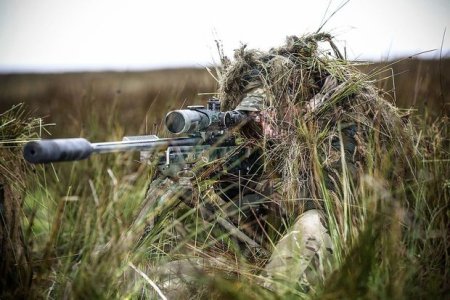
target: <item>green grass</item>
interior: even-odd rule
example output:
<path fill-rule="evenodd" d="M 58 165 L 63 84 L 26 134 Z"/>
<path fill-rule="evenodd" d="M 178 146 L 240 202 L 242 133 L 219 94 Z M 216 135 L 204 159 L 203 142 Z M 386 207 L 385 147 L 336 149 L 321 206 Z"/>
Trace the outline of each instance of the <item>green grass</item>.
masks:
<path fill-rule="evenodd" d="M 130 153 L 92 157 L 87 161 L 37 168 L 31 185 L 27 190 L 24 208 L 24 221 L 25 240 L 30 244 L 35 275 L 32 283 L 34 296 L 58 299 L 63 297 L 96 299 L 158 297 L 149 282 L 132 268 L 131 263 L 156 281 L 153 271 L 160 263 L 178 257 L 181 249 L 196 249 L 205 256 L 218 240 L 228 246 L 229 259 L 242 260 L 243 265 L 247 264 L 226 234 L 212 224 L 203 222 L 195 209 L 185 207 L 167 214 L 160 220 L 155 229 L 141 241 L 146 219 L 137 221 L 145 194 L 146 185 L 150 177 L 151 167 L 138 164 Z M 450 166 L 448 148 L 448 129 L 445 122 L 432 125 L 422 120 L 422 134 L 416 145 L 426 151 L 415 172 L 415 179 L 390 190 L 390 183 L 384 181 L 381 170 L 373 169 L 358 186 L 352 186 L 345 176 L 340 179 L 348 182 L 343 191 L 346 205 L 339 216 L 343 219 L 330 222 L 330 228 L 336 247 L 333 271 L 315 293 L 306 294 L 293 290 L 287 295 L 278 295 L 257 285 L 254 271 L 234 272 L 216 270 L 217 275 L 199 274 L 199 284 L 203 289 L 203 295 L 214 295 L 218 298 L 253 299 L 274 299 L 286 297 L 312 299 L 398 299 L 423 298 L 432 299 L 444 295 L 448 277 L 447 236 Z M 332 195 L 323 193 L 331 209 Z M 358 223 L 348 216 L 358 214 Z M 185 234 L 180 241 L 180 223 Z M 394 156 L 384 163 L 393 164 Z M 336 217 L 335 212 L 329 211 L 330 217 Z M 353 207 L 355 199 L 361 204 Z"/>
<path fill-rule="evenodd" d="M 204 222 L 197 209 L 181 205 L 176 208 L 167 208 L 160 216 L 151 232 L 144 234 L 149 219 L 157 214 L 144 205 L 145 191 L 154 171 L 152 166 L 139 163 L 136 154 L 127 153 L 96 156 L 81 162 L 38 166 L 27 176 L 22 221 L 25 241 L 29 248 L 33 273 L 29 298 L 114 299 L 126 299 L 159 298 L 151 282 L 161 286 L 161 281 L 156 271 L 166 262 L 186 256 L 218 258 L 218 265 L 199 272 L 192 286 L 194 298 L 241 299 L 442 299 L 448 292 L 448 273 L 450 269 L 448 254 L 448 227 L 450 190 L 450 138 L 448 119 L 433 119 L 425 114 L 412 117 L 418 133 L 415 139 L 417 157 L 410 157 L 410 176 L 408 180 L 389 181 L 390 173 L 398 161 L 398 154 L 378 149 L 376 141 L 368 146 L 368 172 L 355 184 L 349 177 L 345 165 L 339 175 L 341 206 L 336 206 L 335 196 L 327 190 L 318 152 L 312 158 L 311 163 L 315 168 L 315 179 L 327 209 L 330 230 L 335 247 L 332 270 L 321 284 L 312 288 L 310 292 L 289 289 L 285 295 L 262 288 L 259 273 L 264 260 L 251 262 L 240 251 L 234 239 L 214 222 Z M 88 122 L 74 125 L 86 137 L 93 140 L 119 140 L 126 130 L 119 121 L 121 110 L 112 105 L 100 115 L 88 106 L 81 113 Z M 316 147 L 324 136 L 308 128 L 301 128 L 305 140 L 312 147 Z M 25 138 L 39 130 L 35 123 L 23 122 L 17 126 L 27 128 Z M 85 103 L 95 102 L 87 93 Z M 199 189 L 204 192 L 206 182 L 200 182 Z"/>

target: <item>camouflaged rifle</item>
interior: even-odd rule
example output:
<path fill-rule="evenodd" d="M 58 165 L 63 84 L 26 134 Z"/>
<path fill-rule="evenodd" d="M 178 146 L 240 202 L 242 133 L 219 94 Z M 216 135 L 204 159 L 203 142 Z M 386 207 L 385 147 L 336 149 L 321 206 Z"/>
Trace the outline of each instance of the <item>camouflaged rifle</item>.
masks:
<path fill-rule="evenodd" d="M 191 178 L 192 168 L 198 162 L 207 164 L 222 158 L 220 166 L 216 172 L 223 174 L 235 175 L 233 181 L 226 189 L 231 191 L 237 178 L 243 181 L 250 180 L 261 171 L 258 162 L 261 154 L 256 150 L 238 145 L 232 132 L 233 128 L 241 126 L 250 120 L 246 113 L 236 110 L 224 112 L 220 112 L 220 101 L 215 98 L 208 100 L 207 107 L 197 105 L 169 112 L 165 118 L 165 125 L 169 132 L 177 135 L 184 134 L 188 136 L 173 138 L 159 138 L 155 135 L 137 136 L 124 137 L 123 141 L 92 143 L 83 138 L 51 139 L 31 141 L 24 145 L 23 156 L 29 162 L 35 164 L 43 164 L 56 162 L 84 160 L 94 153 L 105 153 L 125 151 L 140 151 L 140 162 L 154 162 L 156 157 L 158 170 L 165 177 L 177 178 L 181 185 L 186 185 Z M 254 248 L 262 249 L 258 242 L 254 241 L 236 227 L 233 222 L 221 217 L 216 218 L 214 212 L 205 207 L 200 207 L 203 215 L 213 218 L 234 236 Z"/>
<path fill-rule="evenodd" d="M 160 138 L 155 135 L 133 136 L 124 137 L 123 141 L 92 143 L 83 138 L 49 139 L 29 142 L 24 146 L 23 155 L 28 162 L 35 164 L 42 164 L 66 161 L 75 161 L 85 159 L 94 153 L 104 153 L 126 151 L 140 151 L 141 161 L 149 161 L 153 153 L 162 153 L 165 155 L 159 155 L 158 167 L 162 173 L 168 176 L 175 176 L 178 172 L 188 169 L 196 162 L 200 160 L 207 162 L 226 157 L 231 155 L 235 159 L 226 159 L 229 163 L 226 167 L 228 171 L 238 168 L 244 174 L 250 171 L 249 163 L 243 163 L 251 154 L 247 149 L 239 149 L 233 136 L 230 132 L 231 128 L 242 125 L 249 119 L 245 113 L 237 110 L 220 112 L 220 103 L 218 99 L 213 98 L 208 100 L 207 107 L 201 105 L 189 106 L 185 109 L 170 111 L 165 118 L 165 125 L 169 132 L 177 135 L 186 134 L 186 137 L 166 138 Z"/>

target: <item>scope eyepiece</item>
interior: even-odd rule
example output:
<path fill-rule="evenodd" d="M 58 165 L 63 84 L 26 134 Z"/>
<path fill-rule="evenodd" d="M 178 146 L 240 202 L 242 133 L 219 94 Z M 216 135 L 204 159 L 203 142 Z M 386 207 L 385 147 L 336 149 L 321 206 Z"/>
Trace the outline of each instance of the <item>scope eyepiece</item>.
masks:
<path fill-rule="evenodd" d="M 234 110 L 232 111 L 223 112 L 222 118 L 222 127 L 227 128 L 233 127 L 243 123 L 244 122 L 248 119 L 248 117 L 244 112 Z"/>

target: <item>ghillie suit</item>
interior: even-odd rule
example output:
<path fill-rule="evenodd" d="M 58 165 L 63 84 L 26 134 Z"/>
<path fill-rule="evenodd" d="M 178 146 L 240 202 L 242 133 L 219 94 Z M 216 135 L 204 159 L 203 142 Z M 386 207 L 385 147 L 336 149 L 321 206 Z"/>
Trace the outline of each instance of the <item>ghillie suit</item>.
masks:
<path fill-rule="evenodd" d="M 413 153 L 412 129 L 407 119 L 402 118 L 398 109 L 385 100 L 382 92 L 374 87 L 371 76 L 360 73 L 351 62 L 344 60 L 328 34 L 319 33 L 302 37 L 288 37 L 285 45 L 267 52 L 247 50 L 245 46 L 235 51 L 234 62 L 222 56 L 223 68 L 220 73 L 219 97 L 225 110 L 260 101 L 265 120 L 274 133 L 269 137 L 260 132 L 251 142 L 264 149 L 265 171 L 272 178 L 278 178 L 278 198 L 273 200 L 289 230 L 286 234 L 282 233 L 271 242 L 279 241 L 265 270 L 269 277 L 283 281 L 282 286 L 299 284 L 299 276 L 306 274 L 306 268 L 312 267 L 323 277 L 324 262 L 319 252 L 332 252 L 327 227 L 340 234 L 342 241 L 333 241 L 333 245 L 355 237 L 346 230 L 355 231 L 363 222 L 364 215 L 359 195 L 364 178 L 382 178 L 396 187 L 402 180 L 407 180 L 413 164 L 408 159 Z M 244 128 L 244 135 L 249 136 L 248 132 L 257 131 L 257 128 Z M 322 43 L 327 43 L 329 50 L 320 49 Z M 318 280 L 316 275 L 310 282 Z M 314 262 L 314 256 L 321 261 Z"/>
<path fill-rule="evenodd" d="M 323 281 L 331 254 L 342 256 L 340 244 L 351 242 L 363 221 L 364 215 L 358 194 L 362 180 L 366 176 L 387 178 L 393 185 L 404 178 L 413 144 L 408 122 L 403 120 L 395 107 L 388 103 L 370 81 L 371 77 L 361 73 L 340 55 L 328 34 L 316 34 L 303 37 L 289 37 L 285 46 L 265 52 L 243 48 L 236 51 L 233 62 L 222 56 L 222 67 L 219 71 L 219 97 L 223 110 L 240 110 L 259 113 L 271 131 L 270 135 L 255 123 L 249 122 L 235 134 L 242 136 L 242 145 L 261 150 L 260 176 L 242 185 L 238 178 L 234 178 L 235 183 L 239 182 L 239 201 L 248 199 L 250 213 L 257 217 L 249 218 L 250 223 L 237 227 L 272 253 L 254 252 L 249 242 L 239 243 L 237 251 L 219 236 L 236 235 L 236 231 L 218 233 L 219 238 L 211 238 L 217 227 L 207 228 L 207 239 L 202 241 L 201 251 L 191 251 L 194 247 L 188 242 L 180 255 L 175 253 L 166 265 L 160 267 L 161 277 L 181 278 L 189 282 L 205 270 L 213 272 L 219 270 L 230 275 L 259 274 L 262 284 L 281 293 L 307 289 Z M 196 168 L 193 185 L 187 191 L 179 178 L 162 179 L 162 185 L 156 181 L 150 186 L 146 203 L 174 203 L 168 199 L 189 197 L 181 201 L 192 203 L 194 207 L 215 206 L 218 215 L 230 219 L 237 216 L 227 212 L 224 194 L 217 185 L 224 179 L 209 176 L 222 165 L 218 162 Z M 184 222 L 183 227 L 170 238 L 175 241 L 191 232 L 197 232 L 197 226 Z M 179 289 L 181 294 L 185 293 L 186 285 L 168 282 L 163 279 L 159 281 L 167 292 Z M 319 48 L 320 42 L 328 42 L 334 55 Z M 193 258 L 185 263 L 179 261 L 189 256 Z M 254 191 L 246 195 L 240 190 Z M 393 166 L 393 156 L 399 162 Z M 203 261 L 198 267 L 198 257 Z M 161 228 L 174 222 L 168 221 Z M 195 235 L 197 246 L 200 239 Z M 254 265 L 249 267 L 243 261 Z M 263 202 L 258 206 L 252 204 Z"/>

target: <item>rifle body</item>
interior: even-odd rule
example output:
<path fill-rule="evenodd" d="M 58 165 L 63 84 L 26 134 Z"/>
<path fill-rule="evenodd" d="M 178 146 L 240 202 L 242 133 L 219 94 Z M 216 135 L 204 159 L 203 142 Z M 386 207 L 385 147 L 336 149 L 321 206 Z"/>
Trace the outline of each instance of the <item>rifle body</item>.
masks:
<path fill-rule="evenodd" d="M 229 129 L 236 126 L 242 125 L 251 119 L 245 114 L 238 111 L 220 112 L 217 100 L 209 100 L 207 109 L 197 106 L 190 107 L 186 110 L 180 110 L 169 112 L 166 116 L 166 128 L 173 134 L 189 134 L 185 137 L 167 138 L 160 138 L 155 135 L 124 137 L 123 141 L 92 143 L 82 138 L 39 140 L 28 142 L 24 147 L 23 155 L 28 162 L 36 164 L 80 160 L 88 158 L 92 154 L 125 151 L 139 151 L 141 163 L 156 163 L 160 175 L 176 179 L 180 184 L 193 178 L 198 167 L 207 167 L 209 163 L 220 162 L 216 164 L 209 176 L 217 179 L 217 192 L 220 197 L 236 203 L 239 208 L 242 201 L 244 201 L 249 188 L 247 186 L 255 182 L 255 177 L 261 174 L 261 152 L 237 144 L 235 139 Z M 232 222 L 226 222 L 224 226 L 228 229 L 234 226 Z M 250 239 L 244 237 L 243 241 L 247 243 Z M 234 228 L 233 232 L 240 231 Z"/>
<path fill-rule="evenodd" d="M 160 139 L 156 135 L 125 137 L 122 141 L 112 142 L 91 143 L 87 140 L 82 138 L 58 139 L 53 139 L 28 142 L 24 147 L 23 156 L 29 163 L 45 163 L 80 160 L 88 157 L 94 153 L 103 153 L 123 151 L 139 151 L 147 153 L 163 150 L 167 151 L 167 162 L 173 159 L 172 147 L 181 147 L 176 150 L 185 156 L 189 156 L 189 150 L 194 157 L 200 152 L 204 152 L 207 147 L 216 147 L 209 152 L 219 155 L 228 149 L 223 147 L 236 146 L 234 140 L 229 133 L 229 129 L 247 122 L 248 118 L 244 113 L 237 111 L 220 112 L 220 100 L 213 98 L 208 101 L 208 107 L 198 106 L 191 106 L 186 109 L 169 112 L 166 116 L 165 122 L 166 128 L 172 133 L 177 134 L 188 133 L 189 137 L 167 138 Z"/>
<path fill-rule="evenodd" d="M 28 162 L 36 164 L 40 163 L 42 164 L 55 162 L 72 161 L 80 160 L 88 158 L 92 153 L 102 153 L 126 151 L 153 151 L 167 148 L 172 146 L 185 145 L 195 145 L 201 142 L 201 139 L 193 137 L 189 138 L 161 139 L 154 136 L 145 136 L 130 140 L 126 137 L 123 141 L 111 142 L 91 143 L 87 140 L 82 138 L 54 139 L 34 141 L 26 143 L 23 150 L 24 157 Z"/>

